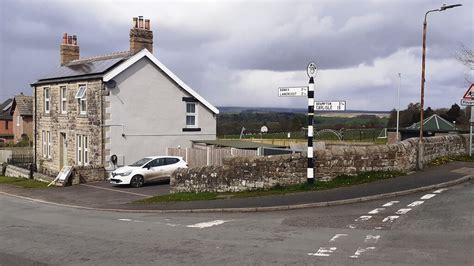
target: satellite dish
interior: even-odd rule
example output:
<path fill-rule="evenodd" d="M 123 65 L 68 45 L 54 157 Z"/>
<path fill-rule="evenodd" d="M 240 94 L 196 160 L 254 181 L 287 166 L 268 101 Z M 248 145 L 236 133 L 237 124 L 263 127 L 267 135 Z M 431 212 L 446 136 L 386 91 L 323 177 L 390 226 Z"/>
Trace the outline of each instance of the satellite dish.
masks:
<path fill-rule="evenodd" d="M 115 88 L 117 84 L 115 80 L 110 80 L 106 82 L 106 84 L 107 88 L 112 89 L 114 89 Z"/>
<path fill-rule="evenodd" d="M 261 129 L 261 133 L 267 133 L 268 131 L 268 127 L 264 126 L 262 126 Z"/>

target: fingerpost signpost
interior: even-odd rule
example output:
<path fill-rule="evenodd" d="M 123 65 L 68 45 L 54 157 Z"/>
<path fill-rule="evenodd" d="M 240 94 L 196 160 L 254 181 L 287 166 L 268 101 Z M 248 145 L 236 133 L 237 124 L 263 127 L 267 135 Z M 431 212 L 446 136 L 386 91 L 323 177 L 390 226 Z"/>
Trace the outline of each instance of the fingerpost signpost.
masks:
<path fill-rule="evenodd" d="M 314 101 L 314 93 L 315 87 L 314 80 L 317 74 L 317 68 L 315 63 L 310 63 L 307 68 L 307 74 L 309 78 L 308 86 L 306 86 L 278 87 L 278 97 L 303 97 L 307 96 L 308 100 L 308 138 L 307 161 L 307 182 L 310 184 L 314 183 L 315 163 L 313 144 L 314 128 L 314 111 L 346 111 L 346 101 Z"/>

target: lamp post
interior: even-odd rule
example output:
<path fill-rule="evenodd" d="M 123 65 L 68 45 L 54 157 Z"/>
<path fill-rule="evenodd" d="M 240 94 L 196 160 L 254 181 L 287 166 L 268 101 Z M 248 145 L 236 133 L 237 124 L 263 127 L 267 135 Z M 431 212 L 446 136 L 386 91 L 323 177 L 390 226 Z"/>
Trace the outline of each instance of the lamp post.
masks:
<path fill-rule="evenodd" d="M 460 4 L 447 5 L 445 4 L 438 9 L 430 10 L 425 13 L 423 26 L 422 49 L 422 69 L 421 86 L 420 115 L 420 132 L 418 152 L 417 167 L 419 170 L 423 170 L 423 165 L 422 161 L 423 157 L 423 151 L 424 147 L 423 142 L 423 126 L 424 104 L 424 95 L 425 73 L 425 65 L 426 43 L 427 19 L 427 15 L 432 12 L 438 11 L 439 12 L 444 11 L 451 8 L 463 6 Z"/>
<path fill-rule="evenodd" d="M 398 101 L 397 111 L 397 115 L 396 136 L 396 141 L 399 142 L 399 121 L 400 103 L 400 98 L 401 80 L 401 73 L 398 73 L 399 79 L 399 83 L 397 95 Z"/>

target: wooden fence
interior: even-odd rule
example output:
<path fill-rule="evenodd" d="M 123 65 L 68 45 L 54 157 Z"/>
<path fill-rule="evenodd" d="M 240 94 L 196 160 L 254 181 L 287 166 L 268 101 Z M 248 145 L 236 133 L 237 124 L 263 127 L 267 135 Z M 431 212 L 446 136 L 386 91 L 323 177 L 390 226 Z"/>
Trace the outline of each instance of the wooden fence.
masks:
<path fill-rule="evenodd" d="M 248 150 L 232 148 L 222 148 L 218 149 L 214 148 L 203 149 L 187 148 L 183 149 L 173 148 L 167 148 L 167 155 L 172 156 L 178 156 L 182 157 L 188 163 L 189 167 L 197 167 L 201 166 L 212 165 L 216 166 L 223 165 L 223 159 L 229 157 L 238 157 L 257 156 L 257 151 L 253 150 Z"/>

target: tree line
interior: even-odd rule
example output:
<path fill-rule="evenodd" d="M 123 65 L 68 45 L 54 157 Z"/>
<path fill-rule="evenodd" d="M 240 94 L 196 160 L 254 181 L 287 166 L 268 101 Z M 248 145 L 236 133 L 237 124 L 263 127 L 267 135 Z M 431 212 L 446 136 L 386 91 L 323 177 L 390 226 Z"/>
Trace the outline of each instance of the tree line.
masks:
<path fill-rule="evenodd" d="M 261 112 L 245 111 L 238 113 L 222 113 L 217 116 L 217 135 L 221 136 L 226 135 L 235 135 L 240 134 L 243 126 L 245 129 L 245 133 L 260 133 L 261 127 L 266 125 L 269 133 L 292 132 L 303 131 L 303 128 L 307 128 L 308 118 L 307 114 L 301 113 L 277 112 Z M 381 128 L 386 127 L 387 122 L 387 118 L 380 118 L 374 115 L 360 115 L 355 117 L 328 117 L 316 116 L 314 124 L 316 130 L 327 128 L 339 130 L 339 129 L 366 128 Z"/>
<path fill-rule="evenodd" d="M 458 104 L 453 104 L 450 109 L 444 108 L 437 109 L 433 110 L 430 106 L 424 112 L 424 120 L 435 114 L 437 114 L 451 123 L 456 122 L 456 127 L 463 129 L 467 129 L 469 125 L 470 112 L 470 108 L 461 108 Z M 420 121 L 420 117 L 421 107 L 419 103 L 410 103 L 405 110 L 400 110 L 399 121 L 401 128 L 411 126 L 411 125 Z M 397 113 L 396 109 L 393 109 L 390 114 L 389 121 L 388 119 L 387 127 L 391 128 L 395 128 L 397 119 Z"/>

